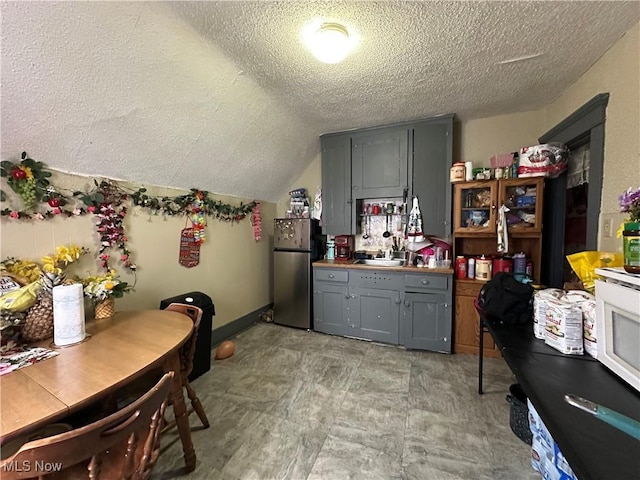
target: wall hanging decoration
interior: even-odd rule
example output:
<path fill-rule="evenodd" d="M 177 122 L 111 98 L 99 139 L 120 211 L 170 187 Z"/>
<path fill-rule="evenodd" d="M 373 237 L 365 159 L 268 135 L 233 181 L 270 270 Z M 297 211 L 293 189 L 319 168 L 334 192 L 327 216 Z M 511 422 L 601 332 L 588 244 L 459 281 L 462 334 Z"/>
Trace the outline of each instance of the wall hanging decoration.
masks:
<path fill-rule="evenodd" d="M 20 162 L 16 163 L 5 161 L 0 162 L 0 177 L 6 178 L 7 182 L 11 189 L 19 195 L 23 202 L 27 210 L 32 209 L 37 203 L 41 202 L 47 191 L 49 184 L 48 178 L 51 177 L 51 173 L 43 169 L 45 164 L 35 161 L 27 156 L 26 152 L 22 152 Z M 0 189 L 0 200 L 5 201 L 5 192 Z"/>
<path fill-rule="evenodd" d="M 127 209 L 124 203 L 128 198 L 127 194 L 115 183 L 108 181 L 98 182 L 94 180 L 96 187 L 94 191 L 87 193 L 77 191 L 72 194 L 80 198 L 87 207 L 87 211 L 97 216 L 96 228 L 100 241 L 100 246 L 98 250 L 98 255 L 101 267 L 107 271 L 111 269 L 110 263 L 111 259 L 108 251 L 114 248 L 120 250 L 119 259 L 124 267 L 131 271 L 135 271 L 138 267 L 131 261 L 131 253 L 127 247 L 128 238 L 125 234 L 124 221 L 127 213 Z"/>
<path fill-rule="evenodd" d="M 200 190 L 194 193 L 194 200 L 189 207 L 188 217 L 192 224 L 194 242 L 199 245 L 205 242 L 206 236 L 205 234 L 206 220 L 203 209 L 204 205 L 203 201 L 204 195 Z"/>
<path fill-rule="evenodd" d="M 200 242 L 196 242 L 194 228 L 190 227 L 185 227 L 181 232 L 179 255 L 179 264 L 187 268 L 191 268 L 196 266 L 199 264 L 200 248 Z"/>
<path fill-rule="evenodd" d="M 51 184 L 49 179 L 52 175 L 44 163 L 29 158 L 26 152 L 22 152 L 20 162 L 0 161 L 0 177 L 4 178 L 11 189 L 18 194 L 24 206 L 24 210 L 5 208 L 0 211 L 0 216 L 16 220 L 43 220 L 58 217 L 71 217 L 92 214 L 97 217 L 96 228 L 100 243 L 97 254 L 100 265 L 104 270 L 110 271 L 113 261 L 110 250 L 119 249 L 117 260 L 127 269 L 135 273 L 137 266 L 132 260 L 132 255 L 127 246 L 128 237 L 125 233 L 124 221 L 127 214 L 127 202 L 147 210 L 156 215 L 183 215 L 188 217 L 192 224 L 191 231 L 183 230 L 181 237 L 181 259 L 184 242 L 185 246 L 185 263 L 197 265 L 200 251 L 193 248 L 205 241 L 206 216 L 225 222 L 240 222 L 250 215 L 256 242 L 261 238 L 261 223 L 258 202 L 254 201 L 235 206 L 210 198 L 208 192 L 193 188 L 185 195 L 156 197 L 148 194 L 147 188 L 127 189 L 110 180 L 93 180 L 94 188 L 89 192 L 76 191 L 66 194 L 65 190 Z M 6 201 L 6 193 L 0 189 L 0 201 Z"/>
<path fill-rule="evenodd" d="M 261 222 L 260 203 L 256 203 L 256 204 L 252 211 L 251 221 L 253 228 L 254 237 L 255 241 L 261 241 Z"/>

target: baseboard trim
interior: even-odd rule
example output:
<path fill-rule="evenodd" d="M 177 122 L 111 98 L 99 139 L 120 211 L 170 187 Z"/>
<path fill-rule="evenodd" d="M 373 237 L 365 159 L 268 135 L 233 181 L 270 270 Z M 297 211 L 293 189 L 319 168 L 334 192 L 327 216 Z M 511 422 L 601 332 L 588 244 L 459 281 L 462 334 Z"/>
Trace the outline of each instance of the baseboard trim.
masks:
<path fill-rule="evenodd" d="M 222 342 L 236 335 L 242 331 L 250 327 L 257 322 L 260 321 L 260 315 L 273 307 L 273 302 L 260 308 L 246 315 L 224 325 L 218 328 L 214 328 L 212 332 L 211 347 L 217 346 Z"/>

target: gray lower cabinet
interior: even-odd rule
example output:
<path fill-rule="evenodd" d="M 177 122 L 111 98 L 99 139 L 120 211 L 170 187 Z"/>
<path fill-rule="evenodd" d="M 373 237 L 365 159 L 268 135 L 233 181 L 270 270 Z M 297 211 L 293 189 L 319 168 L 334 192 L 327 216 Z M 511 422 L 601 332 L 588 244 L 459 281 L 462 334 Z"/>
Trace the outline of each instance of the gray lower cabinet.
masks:
<path fill-rule="evenodd" d="M 367 288 L 354 288 L 351 292 L 352 296 L 349 307 L 353 321 L 350 326 L 352 330 L 351 335 L 360 338 L 397 345 L 399 341 L 399 313 L 402 294 L 398 291 Z"/>
<path fill-rule="evenodd" d="M 348 271 L 344 270 L 314 269 L 313 300 L 313 326 L 314 330 L 325 333 L 344 336 L 349 335 L 348 312 L 349 302 Z"/>
<path fill-rule="evenodd" d="M 452 349 L 452 280 L 450 275 L 432 274 L 404 274 L 397 272 L 380 272 L 358 269 L 331 269 L 314 267 L 314 329 L 320 332 L 363 339 L 404 346 L 413 349 L 420 349 L 450 353 Z"/>
<path fill-rule="evenodd" d="M 406 274 L 405 279 L 405 288 L 402 309 L 402 319 L 403 343 L 406 348 L 419 349 L 451 353 L 453 344 L 452 339 L 452 277 L 448 275 L 426 274 Z"/>
<path fill-rule="evenodd" d="M 452 349 L 451 328 L 451 306 L 445 294 L 439 293 L 405 293 L 404 298 L 402 318 L 404 335 L 404 347 L 412 349 L 418 349 L 450 353 Z"/>

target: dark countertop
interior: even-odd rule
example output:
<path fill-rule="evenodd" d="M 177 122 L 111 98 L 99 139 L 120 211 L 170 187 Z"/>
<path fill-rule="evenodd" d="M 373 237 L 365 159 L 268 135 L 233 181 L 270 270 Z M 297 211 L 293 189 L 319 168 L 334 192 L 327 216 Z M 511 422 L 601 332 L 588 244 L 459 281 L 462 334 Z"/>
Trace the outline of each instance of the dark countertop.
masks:
<path fill-rule="evenodd" d="M 507 363 L 543 421 L 579 480 L 635 480 L 640 478 L 640 441 L 565 402 L 564 394 L 573 394 L 612 409 L 640 421 L 640 394 L 613 374 L 599 362 L 588 355 L 576 356 L 566 355 L 546 345 L 542 340 L 534 337 L 531 324 L 521 326 L 501 325 L 485 320 L 485 324 L 493 337 Z"/>
<path fill-rule="evenodd" d="M 375 266 L 360 264 L 354 264 L 355 260 L 351 259 L 346 261 L 338 260 L 329 260 L 324 259 L 312 263 L 312 267 L 331 268 L 339 268 L 358 269 L 384 271 L 391 271 L 407 273 L 440 274 L 453 275 L 454 272 L 452 268 L 431 268 L 410 266 L 388 267 Z"/>

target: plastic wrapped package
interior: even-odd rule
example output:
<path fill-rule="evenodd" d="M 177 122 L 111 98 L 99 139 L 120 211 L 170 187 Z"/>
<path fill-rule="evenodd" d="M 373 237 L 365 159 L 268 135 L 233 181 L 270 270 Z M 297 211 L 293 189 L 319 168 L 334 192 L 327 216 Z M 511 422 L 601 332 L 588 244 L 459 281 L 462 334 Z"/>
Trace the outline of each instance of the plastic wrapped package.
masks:
<path fill-rule="evenodd" d="M 533 469 L 541 473 L 543 480 L 578 480 L 560 450 L 557 444 L 552 437 L 529 399 L 527 399 L 528 412 L 530 428 L 533 436 L 531 455 L 531 464 Z"/>
<path fill-rule="evenodd" d="M 521 148 L 519 155 L 518 173 L 518 177 L 526 177 L 547 176 L 552 178 L 556 177 L 568 168 L 569 150 L 565 144 L 555 143 L 530 146 Z"/>
<path fill-rule="evenodd" d="M 579 306 L 568 302 L 562 299 L 547 299 L 545 335 L 545 343 L 559 351 L 566 354 L 582 355 L 584 351 L 583 340 L 583 329 L 582 312 Z"/>
<path fill-rule="evenodd" d="M 544 340 L 545 338 L 545 332 L 547 308 L 547 299 L 560 299 L 565 294 L 564 290 L 560 289 L 549 288 L 537 291 L 534 294 L 533 306 L 534 314 L 534 324 L 533 322 L 534 335 L 536 338 Z"/>
<path fill-rule="evenodd" d="M 580 280 L 585 290 L 593 294 L 595 290 L 595 280 L 597 276 L 595 273 L 595 268 L 616 267 L 622 267 L 624 263 L 623 254 L 619 253 L 598 251 L 585 251 L 565 256 L 566 257 L 572 269 Z"/>

